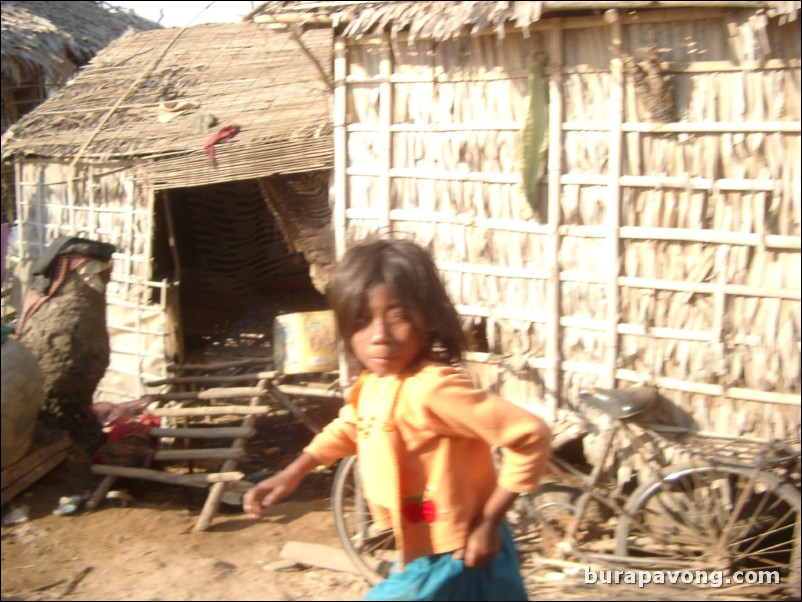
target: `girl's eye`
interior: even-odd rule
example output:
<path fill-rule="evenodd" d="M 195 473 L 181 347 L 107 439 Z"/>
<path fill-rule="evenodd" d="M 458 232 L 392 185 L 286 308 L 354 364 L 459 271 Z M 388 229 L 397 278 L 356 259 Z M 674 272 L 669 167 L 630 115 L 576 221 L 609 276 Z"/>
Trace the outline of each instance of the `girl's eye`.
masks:
<path fill-rule="evenodd" d="M 402 311 L 398 311 L 396 312 L 392 312 L 389 316 L 389 320 L 392 322 L 403 322 L 408 320 L 406 313 Z"/>

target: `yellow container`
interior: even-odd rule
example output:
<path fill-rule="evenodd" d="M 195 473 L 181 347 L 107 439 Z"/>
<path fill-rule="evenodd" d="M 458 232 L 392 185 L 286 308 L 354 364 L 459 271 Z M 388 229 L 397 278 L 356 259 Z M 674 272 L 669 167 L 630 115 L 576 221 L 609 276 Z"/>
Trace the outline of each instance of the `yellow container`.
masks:
<path fill-rule="evenodd" d="M 338 369 L 338 358 L 335 319 L 333 310 L 280 315 L 275 318 L 274 327 L 273 352 L 275 369 L 287 374 L 293 374 L 332 371 Z"/>

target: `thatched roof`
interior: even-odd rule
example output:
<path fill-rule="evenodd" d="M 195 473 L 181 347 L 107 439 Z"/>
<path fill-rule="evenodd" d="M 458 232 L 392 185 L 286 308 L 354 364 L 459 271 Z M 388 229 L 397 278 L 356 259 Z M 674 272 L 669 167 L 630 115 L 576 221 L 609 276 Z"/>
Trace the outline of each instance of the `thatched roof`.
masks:
<path fill-rule="evenodd" d="M 37 74 L 54 83 L 61 82 L 78 67 L 83 65 L 112 41 L 130 30 L 142 31 L 160 28 L 158 24 L 126 12 L 112 10 L 104 7 L 105 3 L 79 0 L 65 1 L 50 0 L 46 1 L 2 1 L 2 76 L 19 85 L 26 75 Z"/>
<path fill-rule="evenodd" d="M 145 157 L 157 160 L 154 169 L 167 164 L 172 172 L 183 171 L 187 177 L 225 170 L 229 179 L 245 179 L 249 170 L 257 176 L 284 171 L 323 168 L 331 165 L 330 67 L 332 47 L 331 34 L 328 30 L 310 31 L 297 38 L 293 33 L 251 23 L 232 23 L 148 31 L 120 38 L 105 49 L 68 85 L 13 126 L 3 139 L 3 156 L 24 155 L 68 159 L 119 159 Z M 213 167 L 203 148 L 211 136 L 227 125 L 236 126 L 239 132 L 231 139 L 214 146 L 219 164 Z M 171 119 L 168 109 L 185 100 L 191 109 Z M 273 161 L 274 167 L 265 167 L 264 161 Z"/>
<path fill-rule="evenodd" d="M 673 8 L 697 8 L 714 6 L 765 10 L 769 15 L 795 19 L 802 7 L 802 2 L 782 1 L 777 2 L 721 1 L 539 1 L 513 2 L 471 1 L 432 1 L 400 2 L 350 1 L 343 2 L 273 1 L 262 4 L 245 18 L 259 22 L 286 22 L 292 20 L 310 24 L 329 24 L 342 27 L 342 35 L 354 38 L 367 34 L 385 30 L 394 34 L 407 30 L 411 37 L 444 39 L 461 34 L 468 28 L 473 33 L 491 28 L 503 36 L 505 26 L 527 27 L 547 14 L 601 11 L 612 9 L 627 10 Z"/>

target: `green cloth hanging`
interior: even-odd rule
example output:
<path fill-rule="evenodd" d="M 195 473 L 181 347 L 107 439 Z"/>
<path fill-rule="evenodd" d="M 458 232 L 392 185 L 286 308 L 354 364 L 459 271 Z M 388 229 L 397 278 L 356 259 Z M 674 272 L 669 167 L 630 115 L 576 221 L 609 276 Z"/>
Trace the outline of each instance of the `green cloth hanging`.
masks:
<path fill-rule="evenodd" d="M 543 64 L 541 60 L 534 60 L 528 79 L 527 90 L 527 96 L 529 104 L 522 135 L 522 187 L 529 208 L 533 214 L 538 214 L 538 194 L 539 184 L 543 177 L 547 163 L 548 143 L 548 95 L 543 70 Z"/>

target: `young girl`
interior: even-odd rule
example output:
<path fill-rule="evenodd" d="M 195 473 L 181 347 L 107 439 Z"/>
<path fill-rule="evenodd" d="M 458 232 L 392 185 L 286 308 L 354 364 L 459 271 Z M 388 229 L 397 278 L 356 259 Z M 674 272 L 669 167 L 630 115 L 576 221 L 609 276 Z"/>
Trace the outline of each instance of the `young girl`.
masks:
<path fill-rule="evenodd" d="M 340 458 L 357 453 L 364 492 L 375 521 L 393 527 L 400 557 L 387 579 L 370 590 L 365 600 L 527 600 L 515 550 L 503 519 L 518 494 L 534 490 L 550 452 L 550 432 L 542 420 L 526 410 L 474 385 L 456 366 L 465 347 L 459 318 L 425 249 L 404 240 L 378 240 L 356 244 L 341 258 L 328 295 L 346 351 L 364 368 L 338 415 L 286 469 L 252 487 L 243 498 L 245 513 L 259 518 L 262 508 L 271 505 L 295 490 L 304 476 L 318 465 L 328 465 Z M 491 449 L 494 445 L 505 448 L 503 466 L 496 472 Z"/>

